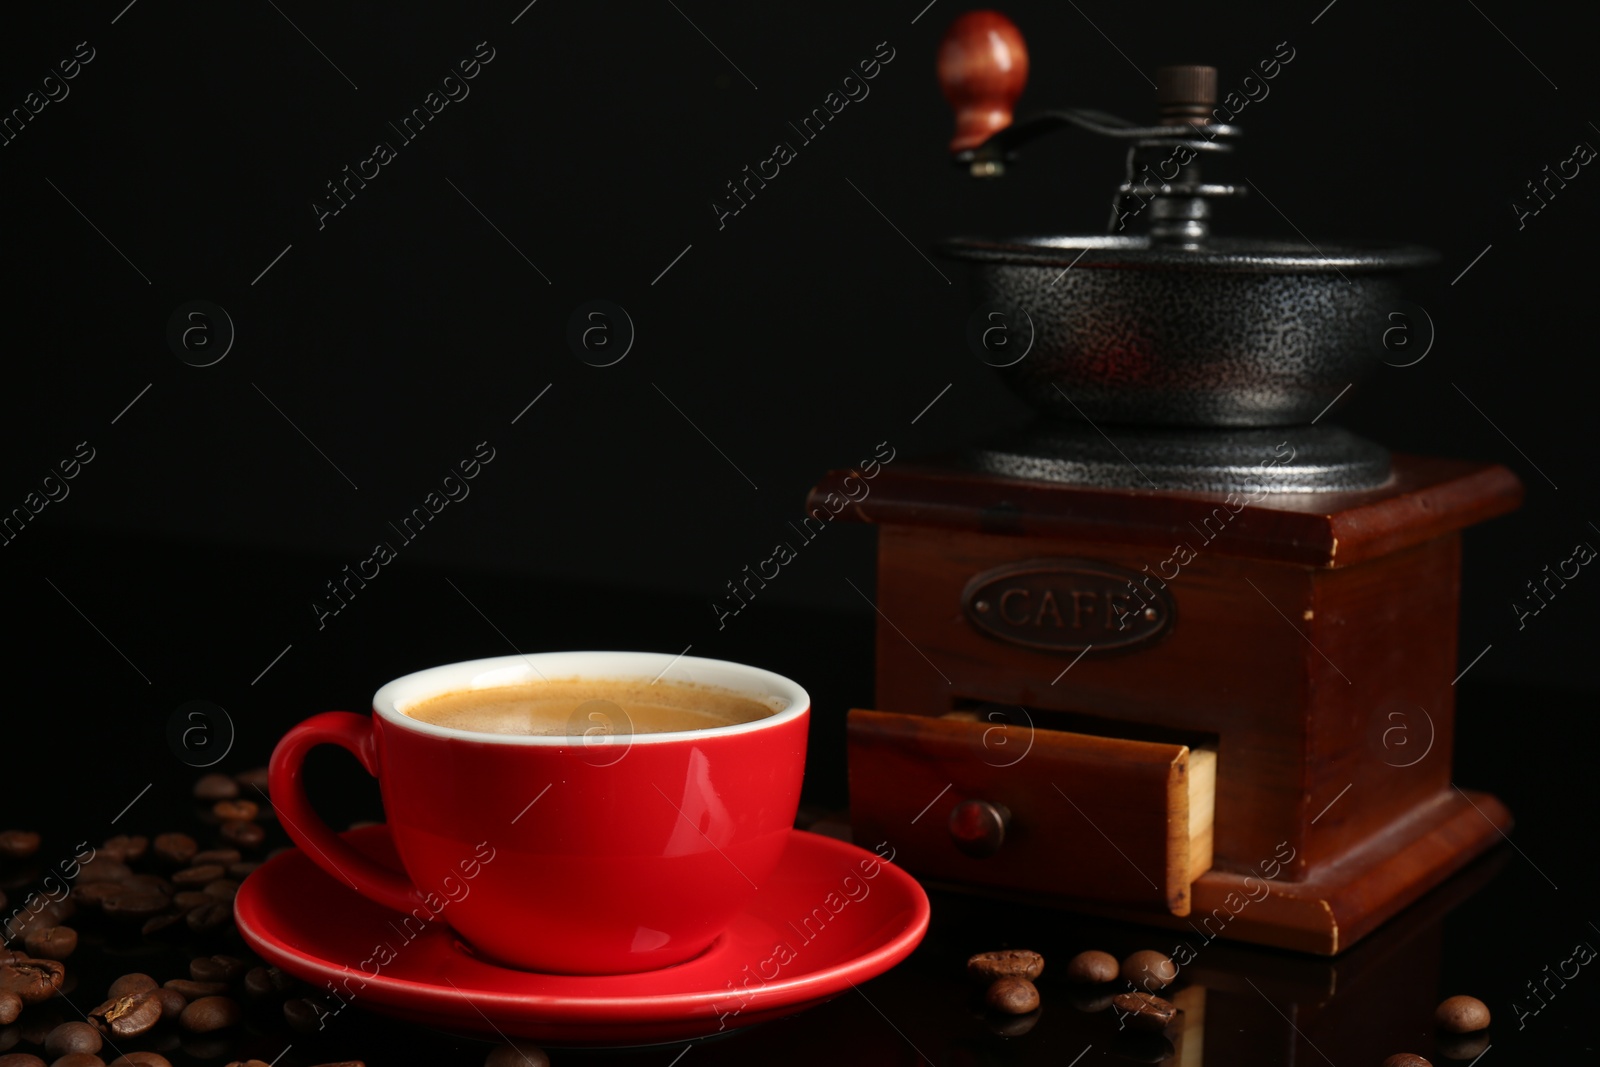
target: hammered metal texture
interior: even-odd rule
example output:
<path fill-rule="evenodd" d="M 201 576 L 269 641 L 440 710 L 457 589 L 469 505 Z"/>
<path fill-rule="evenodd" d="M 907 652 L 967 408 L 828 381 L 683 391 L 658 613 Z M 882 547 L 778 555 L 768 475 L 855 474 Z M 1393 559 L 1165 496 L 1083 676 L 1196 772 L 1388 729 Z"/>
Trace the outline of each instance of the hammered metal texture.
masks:
<path fill-rule="evenodd" d="M 1054 238 L 1017 246 L 964 242 L 945 245 L 946 254 L 970 261 L 982 304 L 1025 310 L 1033 324 L 1033 344 L 1026 357 L 1000 374 L 1024 400 L 1052 416 L 1109 423 L 1202 427 L 1249 427 L 1309 423 L 1347 386 L 1362 379 L 1379 360 L 1371 341 L 1400 303 L 1399 269 L 1426 263 L 1432 254 L 1423 249 L 1333 250 L 1322 259 L 1278 246 L 1227 242 L 1221 251 L 1186 252 L 1103 238 Z"/>

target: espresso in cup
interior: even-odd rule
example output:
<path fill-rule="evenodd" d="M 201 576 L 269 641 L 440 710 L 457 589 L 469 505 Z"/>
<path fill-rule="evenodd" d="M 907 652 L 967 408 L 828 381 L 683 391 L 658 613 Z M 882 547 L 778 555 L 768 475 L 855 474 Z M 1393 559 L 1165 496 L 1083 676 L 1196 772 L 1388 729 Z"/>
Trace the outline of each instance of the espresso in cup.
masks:
<path fill-rule="evenodd" d="M 434 667 L 392 680 L 373 696 L 371 716 L 339 711 L 314 716 L 288 731 L 273 753 L 269 786 L 280 820 L 307 858 L 328 873 L 329 907 L 352 890 L 395 912 L 393 922 L 446 922 L 478 958 L 503 966 L 564 975 L 625 975 L 679 964 L 708 949 L 776 871 L 792 834 L 804 769 L 810 702 L 804 688 L 779 675 L 739 663 L 662 653 L 584 651 L 506 656 Z M 323 823 L 306 795 L 303 766 L 308 751 L 325 743 L 344 747 L 377 780 L 398 868 L 341 837 Z M 694 681 L 666 679 L 675 666 Z"/>
<path fill-rule="evenodd" d="M 673 681 L 560 678 L 500 687 L 457 690 L 437 695 L 400 709 L 409 718 L 444 728 L 479 733 L 531 736 L 576 736 L 596 733 L 641 734 L 711 729 L 752 722 L 783 711 L 787 702 L 775 697 L 765 700 L 718 687 Z"/>

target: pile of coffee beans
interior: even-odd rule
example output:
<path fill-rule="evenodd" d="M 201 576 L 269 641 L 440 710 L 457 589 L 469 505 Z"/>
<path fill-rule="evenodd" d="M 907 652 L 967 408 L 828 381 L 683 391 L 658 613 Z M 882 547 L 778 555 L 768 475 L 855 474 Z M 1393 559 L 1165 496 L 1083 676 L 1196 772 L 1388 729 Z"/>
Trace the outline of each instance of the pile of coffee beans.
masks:
<path fill-rule="evenodd" d="M 1039 953 L 1029 950 L 1009 949 L 978 953 L 967 960 L 967 972 L 970 977 L 985 984 L 984 1004 L 989 1008 L 1004 1015 L 1025 1016 L 1037 1010 L 1041 1002 L 1037 987 L 1033 984 L 1043 971 L 1044 959 Z"/>
<path fill-rule="evenodd" d="M 1067 964 L 1067 978 L 1088 991 L 1074 1000 L 1081 1010 L 1096 1012 L 1112 1009 L 1120 1027 L 1164 1037 L 1182 1011 L 1176 1005 L 1155 993 L 1172 985 L 1178 978 L 1178 967 L 1172 959 L 1159 951 L 1146 949 L 1133 952 L 1121 960 L 1103 950 L 1087 950 L 1079 953 Z"/>
<path fill-rule="evenodd" d="M 195 785 L 195 797 L 209 806 L 199 812 L 200 822 L 215 828 L 216 842 L 208 848 L 189 833 L 119 834 L 90 849 L 85 842 L 57 876 L 45 877 L 43 891 L 30 893 L 0 930 L 8 946 L 0 952 L 0 1067 L 100 1067 L 108 1061 L 115 1067 L 171 1067 L 164 1053 L 178 1048 L 200 1058 L 221 1058 L 246 1017 L 243 997 L 259 999 L 268 992 L 286 993 L 294 982 L 260 961 L 209 950 L 235 940 L 232 901 L 242 881 L 261 865 L 252 854 L 264 846 L 271 806 L 243 797 L 250 790 L 265 799 L 265 768 L 234 776 L 208 774 Z M 144 938 L 184 942 L 198 953 L 184 973 L 161 980 L 138 971 L 115 978 L 99 997 L 79 987 L 71 960 L 80 944 L 79 925 L 98 941 L 117 943 L 135 928 Z M 0 833 L 0 861 L 25 860 L 39 851 L 39 834 L 15 830 Z M 70 1003 L 83 1006 L 85 1019 L 65 1021 L 52 1000 L 70 993 Z M 11 1050 L 18 1045 L 35 1045 L 43 1055 Z"/>
<path fill-rule="evenodd" d="M 1156 1042 L 1163 1047 L 1146 1049 L 1158 1057 L 1173 1050 L 1167 1040 L 1183 1010 L 1158 994 L 1178 981 L 1179 969 L 1174 960 L 1158 950 L 1137 950 L 1119 961 L 1113 954 L 1099 950 L 1081 951 L 1066 963 L 1061 975 L 1080 989 L 1071 1002 L 1082 1011 L 1101 1012 L 1112 1009 L 1120 1027 L 1144 1033 L 1143 1040 Z M 968 977 L 985 984 L 984 1005 L 995 1013 L 1021 1016 L 1036 1012 L 1041 1002 L 1033 982 L 1043 972 L 1043 956 L 1030 950 L 1010 949 L 978 953 L 967 960 Z M 1480 1000 L 1470 996 L 1451 996 L 1435 1010 L 1435 1021 L 1441 1034 L 1440 1050 L 1453 1059 L 1471 1060 L 1488 1047 L 1489 1008 Z M 1430 1061 L 1414 1053 L 1398 1053 L 1383 1060 L 1383 1067 L 1431 1067 Z M 999 1029 L 1009 1035 L 1024 1032 L 1030 1027 Z"/>
<path fill-rule="evenodd" d="M 178 829 L 153 835 L 118 834 L 92 850 L 86 844 L 36 891 L 14 902 L 0 889 L 0 938 L 0 1067 L 172 1067 L 163 1053 L 178 1049 L 195 1058 L 218 1061 L 282 1020 L 295 1034 L 316 1034 L 339 1007 L 284 972 L 250 955 L 233 927 L 233 900 L 244 880 L 260 866 L 273 817 L 265 767 L 234 775 L 207 773 L 193 785 L 199 836 Z M 99 995 L 80 986 L 73 958 L 80 946 L 79 926 L 93 943 L 121 943 L 132 934 L 187 950 L 187 973 L 158 978 L 137 972 L 120 975 Z M 0 873 L 9 887 L 27 884 L 34 874 L 17 875 L 11 868 L 39 853 L 42 836 L 29 830 L 0 831 Z M 485 1067 L 549 1067 L 548 1055 L 530 1044 L 499 1045 L 488 1054 Z M 271 1059 L 232 1059 L 226 1067 L 269 1067 Z M 65 997 L 87 1016 L 69 1020 L 58 1006 Z M 347 1060 L 318 1067 L 365 1067 L 361 1060 Z"/>
<path fill-rule="evenodd" d="M 1044 959 L 1038 952 L 1022 949 L 1005 949 L 975 954 L 968 959 L 966 967 L 968 977 L 982 990 L 981 999 L 975 999 L 974 1009 L 993 1033 L 1008 1037 L 1020 1036 L 1031 1030 L 1040 1017 L 1040 994 L 1034 983 L 1043 972 Z"/>

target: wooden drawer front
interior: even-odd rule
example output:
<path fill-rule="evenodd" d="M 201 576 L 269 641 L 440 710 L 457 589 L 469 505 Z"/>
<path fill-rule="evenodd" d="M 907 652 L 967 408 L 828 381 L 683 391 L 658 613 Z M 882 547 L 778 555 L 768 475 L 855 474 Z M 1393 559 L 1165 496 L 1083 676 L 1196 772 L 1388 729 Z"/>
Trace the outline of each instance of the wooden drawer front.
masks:
<path fill-rule="evenodd" d="M 1179 916 L 1189 914 L 1189 883 L 1211 866 L 1211 819 L 1215 786 L 1215 753 L 1188 747 L 1006 725 L 958 717 L 933 717 L 856 709 L 849 712 L 848 727 L 851 814 L 855 840 L 868 848 L 887 841 L 901 866 L 925 878 L 1162 909 Z M 1009 812 L 1001 844 L 992 854 L 977 859 L 959 849 L 951 829 L 952 814 L 966 802 L 985 802 Z"/>

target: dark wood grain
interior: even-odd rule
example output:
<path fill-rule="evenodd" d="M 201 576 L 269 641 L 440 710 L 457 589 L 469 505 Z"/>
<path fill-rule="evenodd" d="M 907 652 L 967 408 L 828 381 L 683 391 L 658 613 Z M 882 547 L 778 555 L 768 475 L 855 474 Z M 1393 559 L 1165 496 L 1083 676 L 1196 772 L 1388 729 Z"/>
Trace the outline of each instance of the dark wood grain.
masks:
<path fill-rule="evenodd" d="M 1288 494 L 1263 496 L 1234 515 L 1212 550 L 1217 554 L 1330 567 L 1349 566 L 1512 511 L 1522 502 L 1522 484 L 1505 466 L 1397 454 L 1390 485 L 1359 493 Z M 872 483 L 871 496 L 839 514 L 847 520 L 1032 536 L 1114 541 L 1120 544 L 1171 549 L 1176 539 L 1190 536 L 1225 499 L 1216 495 L 1127 490 L 1102 490 L 999 477 L 953 466 L 924 463 L 886 466 Z M 807 511 L 820 506 L 828 492 L 843 497 L 842 483 L 853 471 L 832 471 L 810 492 Z"/>
<path fill-rule="evenodd" d="M 1023 709 L 1037 729 L 1178 746 L 1213 744 L 1217 754 L 1213 869 L 1193 884 L 1193 906 L 1212 908 L 1268 863 L 1275 868 L 1273 900 L 1253 908 L 1224 935 L 1316 952 L 1337 952 L 1497 839 L 1510 817 L 1491 796 L 1472 809 L 1452 784 L 1461 528 L 1515 507 L 1521 486 L 1505 467 L 1399 456 L 1391 485 L 1367 493 L 1266 498 L 1207 525 L 1220 501 L 1210 495 L 1103 491 L 995 478 L 951 468 L 905 466 L 882 470 L 869 496 L 842 514 L 879 525 L 876 708 L 916 718 L 991 705 Z M 1103 634 L 1109 595 L 1088 599 L 1081 615 L 1039 611 L 1035 628 L 1067 648 L 1036 647 L 976 625 L 967 593 L 996 570 L 1082 566 L 1085 561 L 1137 575 L 1161 573 L 1171 615 L 1152 637 L 1117 649 L 1089 647 Z M 918 770 L 915 744 L 898 763 L 874 756 L 889 779 L 860 794 L 855 819 L 871 822 L 906 781 L 939 778 L 922 802 L 958 774 L 949 760 Z M 1059 873 L 1056 894 L 1065 903 L 1106 905 L 1120 893 L 1127 908 L 1171 915 L 1109 874 L 1098 889 Z M 1007 770 L 1019 820 L 1041 819 L 1048 763 L 1028 757 Z M 1052 876 L 1009 882 L 1012 888 L 1039 890 Z M 940 869 L 941 879 L 1003 883 Z M 1174 567 L 1175 544 L 1193 551 Z M 828 493 L 832 475 L 813 494 Z"/>
<path fill-rule="evenodd" d="M 1139 902 L 1182 915 L 1189 911 L 1190 839 L 1187 747 L 1010 726 L 984 720 L 966 721 L 856 709 L 849 716 L 850 787 L 855 841 L 887 842 L 896 849 L 897 861 L 920 876 L 1072 894 L 1109 902 Z M 1014 815 L 999 853 L 981 859 L 964 855 L 952 843 L 946 823 L 954 807 L 971 798 L 1005 805 Z"/>

